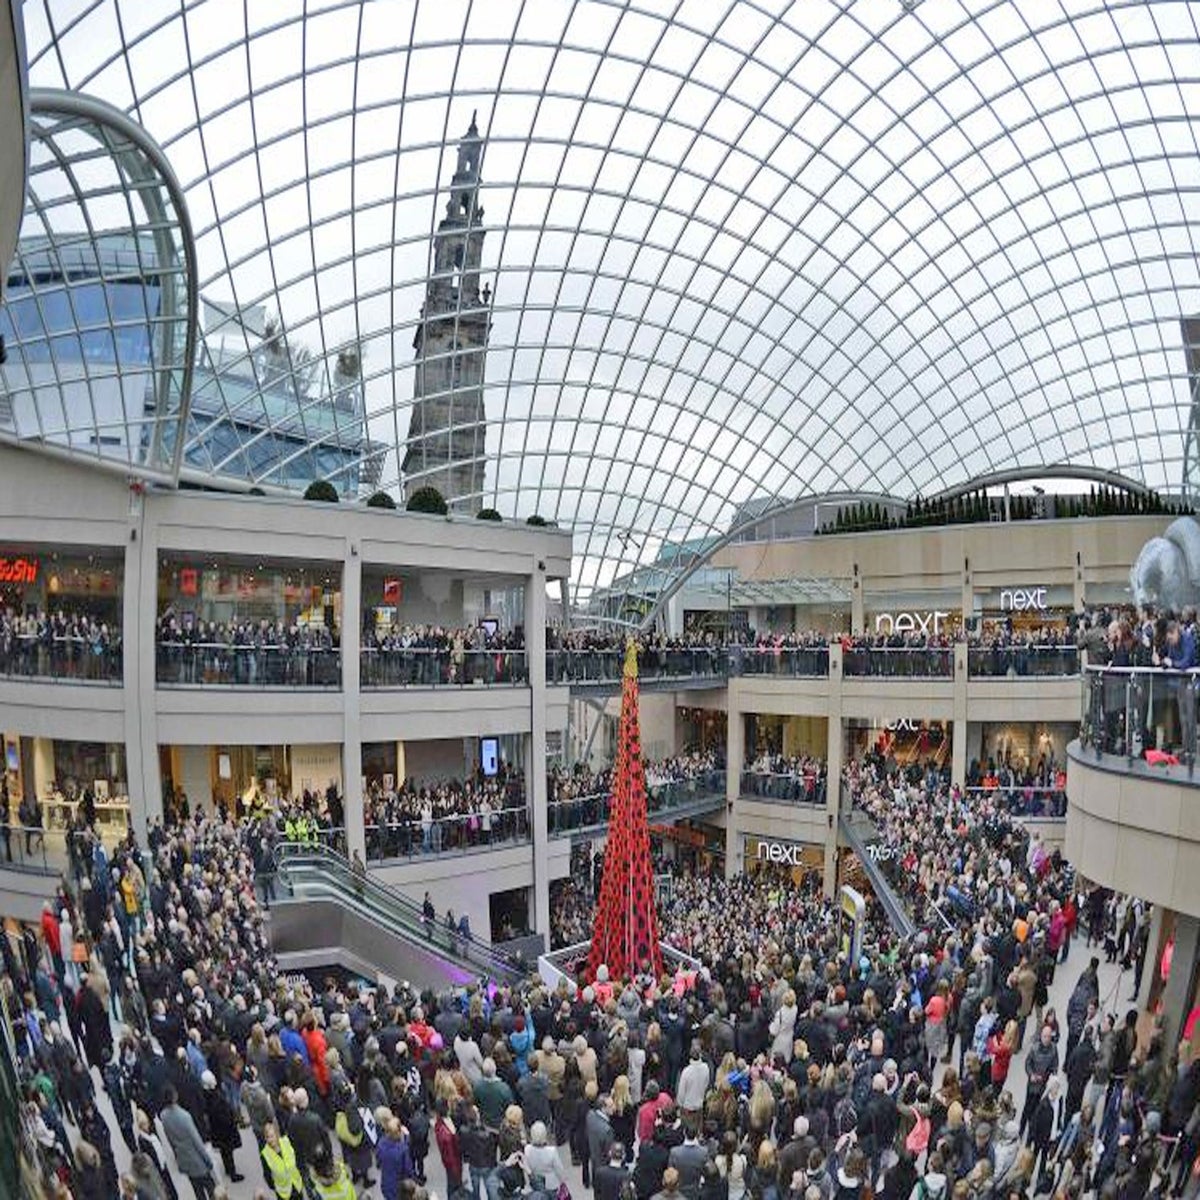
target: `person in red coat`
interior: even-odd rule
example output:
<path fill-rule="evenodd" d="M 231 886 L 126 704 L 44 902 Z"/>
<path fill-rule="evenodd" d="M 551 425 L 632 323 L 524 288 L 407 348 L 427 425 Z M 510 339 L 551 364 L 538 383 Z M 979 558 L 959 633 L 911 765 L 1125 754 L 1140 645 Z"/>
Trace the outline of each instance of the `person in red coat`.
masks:
<path fill-rule="evenodd" d="M 454 1196 L 462 1189 L 462 1161 L 460 1144 L 456 1129 L 449 1117 L 446 1102 L 440 1099 L 436 1105 L 436 1117 L 434 1125 L 435 1137 L 446 1174 L 448 1195 Z"/>
<path fill-rule="evenodd" d="M 61 936 L 59 922 L 54 913 L 52 902 L 45 901 L 41 917 L 41 928 L 43 936 L 50 954 L 55 974 L 61 986 L 65 976 L 65 967 L 62 955 Z"/>
<path fill-rule="evenodd" d="M 330 1084 L 329 1072 L 325 1057 L 328 1045 L 323 1031 L 317 1027 L 315 1014 L 310 1011 L 305 1018 L 301 1035 L 308 1052 L 311 1067 L 318 1091 L 322 1097 L 328 1097 Z"/>

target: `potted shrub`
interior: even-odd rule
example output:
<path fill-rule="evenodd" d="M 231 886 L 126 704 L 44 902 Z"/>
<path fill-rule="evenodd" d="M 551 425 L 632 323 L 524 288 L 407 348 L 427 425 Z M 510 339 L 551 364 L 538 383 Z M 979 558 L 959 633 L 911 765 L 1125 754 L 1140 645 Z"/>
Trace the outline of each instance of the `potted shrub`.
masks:
<path fill-rule="evenodd" d="M 305 500 L 333 503 L 339 502 L 339 496 L 337 490 L 328 480 L 316 480 L 309 485 L 304 494 Z"/>
<path fill-rule="evenodd" d="M 450 510 L 445 499 L 437 489 L 431 486 L 423 486 L 413 493 L 406 505 L 407 511 L 437 515 L 447 515 Z"/>

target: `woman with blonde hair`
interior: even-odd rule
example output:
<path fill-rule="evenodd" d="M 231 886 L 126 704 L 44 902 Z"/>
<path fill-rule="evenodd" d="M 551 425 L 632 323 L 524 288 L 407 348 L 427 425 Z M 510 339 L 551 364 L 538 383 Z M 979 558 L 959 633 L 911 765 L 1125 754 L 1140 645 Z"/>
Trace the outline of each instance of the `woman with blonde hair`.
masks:
<path fill-rule="evenodd" d="M 622 1073 L 615 1078 L 610 1094 L 611 1108 L 610 1120 L 615 1140 L 620 1142 L 625 1148 L 625 1164 L 633 1162 L 633 1152 L 637 1111 L 632 1099 L 629 1078 Z"/>
<path fill-rule="evenodd" d="M 732 1052 L 727 1052 L 722 1059 L 716 1070 L 713 1082 L 715 1087 L 719 1088 L 732 1072 L 736 1070 L 737 1064 L 736 1058 Z"/>
<path fill-rule="evenodd" d="M 522 1152 L 528 1140 L 528 1132 L 524 1126 L 523 1111 L 519 1105 L 513 1104 L 506 1109 L 498 1133 L 498 1143 L 499 1157 L 502 1161 L 512 1154 Z"/>
<path fill-rule="evenodd" d="M 776 1147 L 770 1139 L 763 1139 L 758 1147 L 753 1167 L 747 1172 L 744 1187 L 757 1200 L 779 1200 L 778 1173 L 778 1161 Z"/>
<path fill-rule="evenodd" d="M 248 1063 L 253 1064 L 261 1076 L 265 1076 L 269 1054 L 268 1042 L 264 1027 L 260 1022 L 255 1022 L 251 1029 L 247 1042 L 245 1056 Z"/>
<path fill-rule="evenodd" d="M 769 1138 L 773 1127 L 775 1115 L 775 1100 L 771 1087 L 762 1077 L 754 1082 L 748 1105 L 748 1137 L 752 1144 L 756 1145 Z"/>

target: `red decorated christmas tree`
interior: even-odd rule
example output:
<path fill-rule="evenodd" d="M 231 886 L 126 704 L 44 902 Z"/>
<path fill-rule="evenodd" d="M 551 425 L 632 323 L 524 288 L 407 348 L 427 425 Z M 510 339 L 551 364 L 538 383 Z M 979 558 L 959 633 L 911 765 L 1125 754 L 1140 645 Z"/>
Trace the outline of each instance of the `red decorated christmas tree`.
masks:
<path fill-rule="evenodd" d="M 647 964 L 656 976 L 661 972 L 662 961 L 658 934 L 647 813 L 646 783 L 640 745 L 637 661 L 636 646 L 631 638 L 627 644 L 617 751 L 599 904 L 588 963 L 593 977 L 600 965 L 606 965 L 611 979 L 632 978 Z"/>

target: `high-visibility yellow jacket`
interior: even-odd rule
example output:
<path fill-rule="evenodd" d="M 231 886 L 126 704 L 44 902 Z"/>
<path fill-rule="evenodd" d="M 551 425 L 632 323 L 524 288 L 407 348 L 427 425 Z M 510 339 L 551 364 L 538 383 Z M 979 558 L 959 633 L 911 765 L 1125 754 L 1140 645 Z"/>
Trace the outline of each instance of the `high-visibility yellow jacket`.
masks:
<path fill-rule="evenodd" d="M 312 1184 L 317 1196 L 322 1200 L 357 1200 L 357 1194 L 352 1181 L 350 1173 L 344 1162 L 338 1162 L 333 1182 L 325 1183 L 314 1173 L 312 1177 Z"/>
<path fill-rule="evenodd" d="M 270 1175 L 273 1188 L 279 1200 L 304 1200 L 304 1183 L 297 1163 L 295 1151 L 288 1137 L 282 1135 L 278 1152 L 268 1144 L 264 1144 L 261 1154 Z"/>

